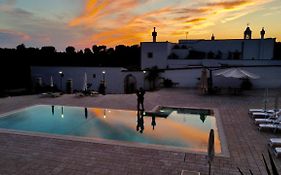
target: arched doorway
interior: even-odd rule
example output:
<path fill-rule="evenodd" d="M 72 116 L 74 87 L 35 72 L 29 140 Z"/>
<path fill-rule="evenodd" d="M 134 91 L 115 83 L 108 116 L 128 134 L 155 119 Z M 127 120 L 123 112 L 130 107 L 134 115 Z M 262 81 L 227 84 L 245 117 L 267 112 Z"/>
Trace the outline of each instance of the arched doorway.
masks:
<path fill-rule="evenodd" d="M 135 77 L 131 74 L 130 74 L 126 76 L 124 80 L 124 90 L 126 94 L 133 93 L 135 93 L 137 86 L 137 81 Z"/>

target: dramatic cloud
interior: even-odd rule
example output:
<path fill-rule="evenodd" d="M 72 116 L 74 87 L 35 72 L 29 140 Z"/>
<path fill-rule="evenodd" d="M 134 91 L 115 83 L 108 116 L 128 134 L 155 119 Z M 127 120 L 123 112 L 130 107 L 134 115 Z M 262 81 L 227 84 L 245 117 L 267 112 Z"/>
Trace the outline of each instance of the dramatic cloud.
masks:
<path fill-rule="evenodd" d="M 274 17 L 280 13 L 275 10 L 268 11 L 266 10 L 281 6 L 281 0 L 179 0 L 175 1 L 167 0 L 121 0 L 117 1 L 107 0 L 83 0 L 79 1 L 73 0 L 49 0 L 47 4 L 44 0 L 29 0 L 28 2 L 24 0 L 0 0 L 0 29 L 4 29 L 8 31 L 16 31 L 31 37 L 25 41 L 33 45 L 53 45 L 62 50 L 69 45 L 73 45 L 78 49 L 86 47 L 90 47 L 94 44 L 103 44 L 114 47 L 115 45 L 122 44 L 130 45 L 133 44 L 139 44 L 139 42 L 152 40 L 151 34 L 153 27 L 157 27 L 158 36 L 157 41 L 168 41 L 175 42 L 179 39 L 186 37 L 187 31 L 190 38 L 205 38 L 210 36 L 214 32 L 222 36 L 235 37 L 234 31 L 225 33 L 221 28 L 228 27 L 232 29 L 235 24 L 236 33 L 242 33 L 247 23 L 270 15 Z M 52 3 L 55 7 L 49 11 L 42 6 L 38 7 L 34 3 L 48 5 Z M 277 23 L 273 22 L 272 24 L 277 32 Z M 14 36 L 5 34 L 5 38 Z M 18 41 L 22 41 L 20 36 Z M 275 3 L 274 7 L 271 3 Z"/>
<path fill-rule="evenodd" d="M 237 0 L 235 1 L 227 1 L 212 3 L 208 3 L 207 6 L 212 7 L 221 7 L 225 9 L 234 9 L 238 7 L 247 5 L 252 4 L 254 4 L 255 1 L 249 0 Z"/>
<path fill-rule="evenodd" d="M 159 39 L 175 41 L 175 37 L 183 36 L 187 31 L 197 30 L 197 33 L 205 33 L 202 31 L 220 21 L 224 23 L 240 18 L 249 13 L 246 8 L 257 7 L 262 4 L 269 2 L 270 0 L 261 1 L 263 0 L 242 0 L 220 1 L 205 3 L 200 2 L 192 7 L 188 6 L 188 3 L 168 3 L 162 8 L 153 8 L 156 6 L 161 7 L 161 3 L 156 0 L 152 2 L 147 1 L 125 0 L 121 2 L 117 1 L 112 2 L 108 0 L 101 1 L 97 0 L 88 0 L 85 6 L 83 13 L 78 17 L 69 22 L 69 27 L 74 27 L 81 26 L 94 29 L 91 37 L 78 42 L 82 45 L 88 45 L 91 43 L 113 45 L 125 43 L 126 44 L 136 44 L 142 41 L 150 41 L 152 28 L 156 26 L 161 33 Z M 232 13 L 237 11 L 240 13 Z M 253 12 L 254 10 L 249 11 Z"/>

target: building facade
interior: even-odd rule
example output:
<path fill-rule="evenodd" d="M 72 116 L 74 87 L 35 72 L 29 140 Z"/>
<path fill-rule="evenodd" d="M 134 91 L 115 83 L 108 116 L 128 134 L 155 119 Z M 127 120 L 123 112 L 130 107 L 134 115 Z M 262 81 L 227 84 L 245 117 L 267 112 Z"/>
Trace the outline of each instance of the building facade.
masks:
<path fill-rule="evenodd" d="M 143 69 L 150 68 L 156 66 L 161 69 L 172 68 L 183 68 L 194 64 L 195 60 L 216 60 L 216 62 L 220 62 L 222 60 L 269 60 L 273 59 L 274 54 L 274 45 L 277 39 L 273 38 L 264 38 L 265 32 L 263 28 L 261 31 L 261 37 L 258 39 L 252 39 L 251 35 L 251 31 L 248 26 L 244 33 L 244 39 L 232 39 L 216 40 L 213 34 L 210 40 L 181 40 L 177 43 L 163 42 L 156 42 L 156 36 L 154 33 L 153 40 L 155 42 L 141 42 L 141 68 Z"/>

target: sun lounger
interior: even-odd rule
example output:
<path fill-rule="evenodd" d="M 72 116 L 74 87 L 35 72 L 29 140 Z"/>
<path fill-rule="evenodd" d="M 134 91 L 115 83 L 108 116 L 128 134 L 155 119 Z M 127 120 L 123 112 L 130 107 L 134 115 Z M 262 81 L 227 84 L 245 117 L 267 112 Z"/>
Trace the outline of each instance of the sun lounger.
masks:
<path fill-rule="evenodd" d="M 281 115 L 281 111 L 279 110 L 272 113 L 262 112 L 255 112 L 251 114 L 252 118 L 269 118 L 276 117 L 277 119 L 276 115 L 277 116 Z"/>
<path fill-rule="evenodd" d="M 274 114 L 272 113 L 256 112 L 254 112 L 254 114 L 253 112 L 251 116 L 253 119 L 258 118 L 268 118 L 274 116 Z"/>
<path fill-rule="evenodd" d="M 281 121 L 281 115 L 277 116 L 279 115 L 273 115 L 275 116 L 271 116 L 268 118 L 256 118 L 255 120 L 255 124 L 268 123 L 280 123 Z"/>
<path fill-rule="evenodd" d="M 272 113 L 276 112 L 272 109 L 267 110 L 261 109 L 249 109 L 248 113 L 251 114 L 255 112 L 261 112 L 266 113 L 264 112 L 268 113 Z"/>
<path fill-rule="evenodd" d="M 281 124 L 279 123 L 272 123 L 268 124 L 259 124 L 259 127 L 258 128 L 260 131 L 268 129 L 266 130 L 273 130 L 275 133 L 277 130 L 281 130 Z"/>
<path fill-rule="evenodd" d="M 277 148 L 273 148 L 273 151 L 276 157 L 281 157 L 281 147 L 275 147 Z"/>
<path fill-rule="evenodd" d="M 40 97 L 58 97 L 62 94 L 58 92 L 47 92 L 46 93 L 42 93 L 41 92 Z"/>
<path fill-rule="evenodd" d="M 92 97 L 100 95 L 99 94 L 99 93 L 95 91 L 88 91 L 86 92 L 79 92 L 74 95 L 77 97 L 91 96 Z"/>
<path fill-rule="evenodd" d="M 270 138 L 268 144 L 269 146 L 274 147 L 281 147 L 281 138 Z"/>

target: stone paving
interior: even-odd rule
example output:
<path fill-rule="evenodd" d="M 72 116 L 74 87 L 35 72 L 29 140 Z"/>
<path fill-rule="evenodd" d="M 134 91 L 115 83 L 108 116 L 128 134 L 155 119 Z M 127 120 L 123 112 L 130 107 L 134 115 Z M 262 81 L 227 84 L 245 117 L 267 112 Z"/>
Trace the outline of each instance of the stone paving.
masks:
<path fill-rule="evenodd" d="M 154 149 L 133 147 L 78 141 L 65 140 L 63 139 L 24 135 L 0 132 L 0 174 L 40 175 L 45 174 L 74 175 L 88 175 L 93 174 L 102 175 L 106 174 L 135 175 L 180 175 L 182 170 L 199 171 L 203 175 L 208 174 L 208 167 L 205 155 L 192 153 L 166 151 Z M 231 157 L 215 157 L 213 164 L 213 174 L 233 175 L 240 174 L 237 169 L 238 166 L 245 174 L 249 174 L 249 168 L 256 175 L 267 174 L 262 160 L 262 152 L 268 161 L 267 148 L 267 142 L 270 137 L 280 137 L 280 133 L 274 134 L 270 132 L 260 132 L 255 125 L 247 113 L 249 108 L 261 108 L 263 105 L 263 90 L 258 90 L 247 92 L 240 96 L 218 95 L 208 96 L 199 95 L 195 89 L 185 89 L 175 88 L 173 89 L 163 89 L 159 91 L 145 93 L 145 106 L 146 110 L 150 110 L 157 105 L 181 106 L 190 107 L 217 108 L 221 117 L 229 151 Z M 134 110 L 136 107 L 136 94 L 122 95 L 111 94 L 103 96 L 78 98 L 73 95 L 66 95 L 56 98 L 40 98 L 36 95 L 5 98 L 0 98 L 0 113 L 4 113 L 17 109 L 37 104 L 69 105 L 91 107 L 98 107 L 120 109 L 130 109 Z M 273 107 L 274 97 L 278 90 L 270 90 L 268 107 Z M 273 158 L 278 168 L 281 173 L 281 159 Z"/>

